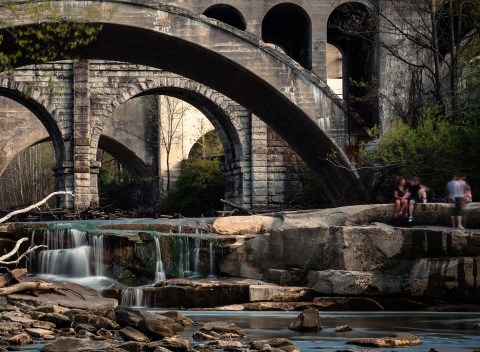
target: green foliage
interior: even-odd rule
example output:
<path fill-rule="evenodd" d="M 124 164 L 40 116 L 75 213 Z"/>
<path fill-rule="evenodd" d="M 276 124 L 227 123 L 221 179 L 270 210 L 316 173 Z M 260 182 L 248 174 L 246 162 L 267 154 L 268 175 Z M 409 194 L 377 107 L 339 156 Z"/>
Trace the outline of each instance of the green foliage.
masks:
<path fill-rule="evenodd" d="M 215 159 L 211 160 L 185 160 L 179 177 L 176 182 L 174 187 L 167 196 L 162 207 L 162 211 L 168 213 L 179 213 L 185 216 L 213 215 L 214 211 L 223 208 L 219 200 L 224 196 L 224 187 L 225 181 L 222 173 L 220 160 Z"/>
<path fill-rule="evenodd" d="M 0 25 L 6 27 L 11 26 L 8 31 L 8 41 L 4 35 L 0 35 L 0 71 L 11 70 L 19 60 L 28 60 L 37 63 L 43 63 L 70 58 L 75 58 L 75 50 L 87 46 L 93 42 L 102 30 L 102 26 L 93 22 L 100 17 L 99 9 L 95 6 L 87 6 L 84 10 L 84 20 L 73 20 L 71 14 L 73 10 L 70 5 L 59 6 L 56 1 L 50 0 L 40 1 L 28 0 L 20 4 L 8 1 L 1 1 L 0 6 L 3 16 L 0 20 Z M 12 26 L 17 21 L 37 23 L 33 26 Z"/>
<path fill-rule="evenodd" d="M 217 158 L 223 156 L 224 153 L 223 146 L 217 132 L 214 130 L 208 132 L 197 141 L 192 148 L 189 154 L 189 160 L 208 159 Z"/>
<path fill-rule="evenodd" d="M 419 176 L 433 191 L 439 197 L 443 196 L 446 182 L 451 178 L 452 174 L 460 172 L 467 174 L 469 182 L 476 192 L 480 183 L 480 165 L 477 160 L 480 153 L 480 122 L 475 110 L 465 110 L 458 114 L 456 118 L 445 118 L 438 107 L 424 109 L 420 114 L 418 125 L 413 127 L 403 122 L 397 122 L 393 129 L 381 136 L 373 148 L 363 150 L 363 165 L 374 165 L 378 167 L 389 166 L 399 174 L 405 176 Z"/>
<path fill-rule="evenodd" d="M 117 162 L 112 156 L 105 152 L 101 151 L 99 153 L 99 159 L 102 163 L 99 172 L 99 185 L 100 205 L 105 206 L 110 205 L 118 209 L 129 209 L 135 204 L 132 204 L 132 193 L 135 192 L 136 188 L 132 175 Z"/>

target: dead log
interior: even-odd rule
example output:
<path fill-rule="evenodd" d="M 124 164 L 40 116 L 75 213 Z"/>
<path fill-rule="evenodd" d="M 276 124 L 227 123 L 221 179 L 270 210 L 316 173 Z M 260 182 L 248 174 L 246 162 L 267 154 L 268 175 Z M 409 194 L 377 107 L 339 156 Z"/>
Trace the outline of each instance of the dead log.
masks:
<path fill-rule="evenodd" d="M 58 195 L 69 195 L 73 197 L 74 197 L 74 194 L 70 191 L 57 191 L 59 192 L 54 192 L 50 194 L 46 197 L 40 201 L 32 205 L 25 208 L 14 211 L 8 214 L 1 218 L 0 219 L 0 223 L 2 223 L 14 216 L 20 214 L 26 213 L 33 209 L 37 208 L 44 204 L 51 198 Z"/>
<path fill-rule="evenodd" d="M 28 291 L 43 292 L 47 292 L 57 291 L 56 286 L 52 283 L 40 281 L 25 281 L 27 282 L 22 282 L 11 286 L 0 288 L 0 296 L 10 295 L 10 294 Z"/>
<path fill-rule="evenodd" d="M 244 214 L 249 215 L 255 215 L 255 213 L 254 212 L 250 210 L 233 203 L 222 199 L 220 199 L 220 202 L 230 207 L 239 211 Z"/>
<path fill-rule="evenodd" d="M 17 283 L 20 283 L 22 279 L 26 276 L 28 272 L 27 269 L 23 268 L 18 268 L 20 269 L 8 270 L 6 273 L 0 274 L 0 288 L 6 286 Z"/>
<path fill-rule="evenodd" d="M 25 257 L 29 254 L 36 250 L 40 248 L 44 248 L 48 247 L 44 245 L 32 246 L 30 246 L 27 251 L 20 255 L 16 260 L 8 261 L 7 260 L 11 258 L 13 255 L 17 254 L 22 243 L 23 243 L 29 239 L 25 237 L 17 241 L 13 249 L 8 253 L 0 257 L 0 265 L 10 265 L 17 264 Z"/>

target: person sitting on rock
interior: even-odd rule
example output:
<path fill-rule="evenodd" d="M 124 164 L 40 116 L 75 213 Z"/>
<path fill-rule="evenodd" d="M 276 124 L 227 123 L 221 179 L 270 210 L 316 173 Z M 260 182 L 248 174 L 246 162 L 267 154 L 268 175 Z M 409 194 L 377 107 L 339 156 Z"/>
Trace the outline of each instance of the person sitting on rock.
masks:
<path fill-rule="evenodd" d="M 406 184 L 406 180 L 404 177 L 400 177 L 397 181 L 397 184 L 394 190 L 395 207 L 394 212 L 394 219 L 401 218 L 406 212 L 408 205 L 408 201 L 410 194 L 408 191 Z"/>
<path fill-rule="evenodd" d="M 413 177 L 410 181 L 408 186 L 409 198 L 409 217 L 408 222 L 412 223 L 414 219 L 413 216 L 413 212 L 416 204 L 420 202 L 426 205 L 427 201 L 427 188 L 420 183 L 420 179 L 417 177 Z"/>

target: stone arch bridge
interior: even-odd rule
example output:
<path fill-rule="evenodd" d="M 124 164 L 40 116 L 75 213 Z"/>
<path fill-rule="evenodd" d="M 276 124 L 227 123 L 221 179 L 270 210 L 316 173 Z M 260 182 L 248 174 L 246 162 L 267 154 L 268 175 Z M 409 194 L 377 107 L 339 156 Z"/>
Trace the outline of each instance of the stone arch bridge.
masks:
<path fill-rule="evenodd" d="M 142 180 L 152 175 L 152 161 L 145 138 L 134 138 L 117 127 L 119 122 L 112 119 L 115 109 L 130 98 L 146 94 L 164 94 L 178 97 L 194 105 L 210 119 L 220 135 L 226 153 L 227 197 L 245 206 L 268 206 L 280 185 L 288 181 L 289 170 L 299 157 L 319 173 L 325 195 L 335 204 L 347 203 L 360 193 L 356 175 L 344 153 L 352 127 L 343 101 L 334 94 L 320 77 L 323 71 L 319 52 L 311 54 L 308 69 L 266 44 L 256 35 L 199 14 L 193 3 L 206 5 L 207 1 L 187 1 L 188 9 L 146 1 L 67 1 L 56 1 L 59 16 L 73 20 L 84 20 L 90 6 L 101 9 L 97 22 L 102 24 L 102 30 L 93 44 L 64 56 L 65 61 L 42 65 L 28 66 L 36 63 L 28 60 L 17 63 L 18 69 L 9 74 L 3 74 L 0 80 L 0 95 L 13 99 L 32 111 L 48 132 L 48 136 L 37 135 L 27 128 L 16 132 L 15 127 L 2 132 L 3 145 L 11 145 L 0 157 L 0 173 L 12 157 L 26 147 L 46 138 L 52 139 L 56 155 L 57 189 L 73 189 L 76 194 L 75 201 L 65 200 L 63 206 L 81 208 L 98 205 L 97 174 L 100 165 L 96 159 L 97 147 L 105 149 L 129 166 L 136 177 Z M 35 26 L 39 21 L 26 12 L 8 26 Z M 2 32 L 7 38 L 1 50 L 17 50 L 4 28 Z M 341 166 L 336 166 L 325 159 L 332 152 L 336 153 Z M 14 132 L 31 136 L 17 143 Z M 52 20 L 47 13 L 41 21 Z M 285 195 L 279 192 L 278 204 Z M 0 9 L 0 16 L 6 16 L 4 9 Z"/>

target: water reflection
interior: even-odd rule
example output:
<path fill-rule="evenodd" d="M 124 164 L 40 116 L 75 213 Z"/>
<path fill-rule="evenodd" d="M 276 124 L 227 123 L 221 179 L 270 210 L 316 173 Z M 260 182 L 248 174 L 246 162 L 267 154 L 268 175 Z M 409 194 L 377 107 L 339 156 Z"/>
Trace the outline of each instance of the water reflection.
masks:
<path fill-rule="evenodd" d="M 392 313 L 386 312 L 382 313 L 362 312 L 349 313 L 343 312 L 321 312 L 323 330 L 319 332 L 298 333 L 287 329 L 288 325 L 296 318 L 299 312 L 214 312 L 188 311 L 183 313 L 195 321 L 207 322 L 224 320 L 233 321 L 244 329 L 247 334 L 246 341 L 279 337 L 286 337 L 292 339 L 302 351 L 316 351 L 333 352 L 344 349 L 355 349 L 354 346 L 346 345 L 346 341 L 357 338 L 386 336 L 394 332 L 410 332 L 420 337 L 424 345 L 408 348 L 402 348 L 401 351 L 410 352 L 428 351 L 433 348 L 443 352 L 460 352 L 471 351 L 480 347 L 480 340 L 479 331 L 474 329 L 474 324 L 480 322 L 480 313 L 435 313 L 422 312 Z M 355 330 L 345 333 L 335 333 L 335 326 L 349 324 Z M 181 335 L 191 338 L 192 333 L 198 328 L 187 328 Z M 390 349 L 375 349 L 379 351 L 386 351 Z"/>

